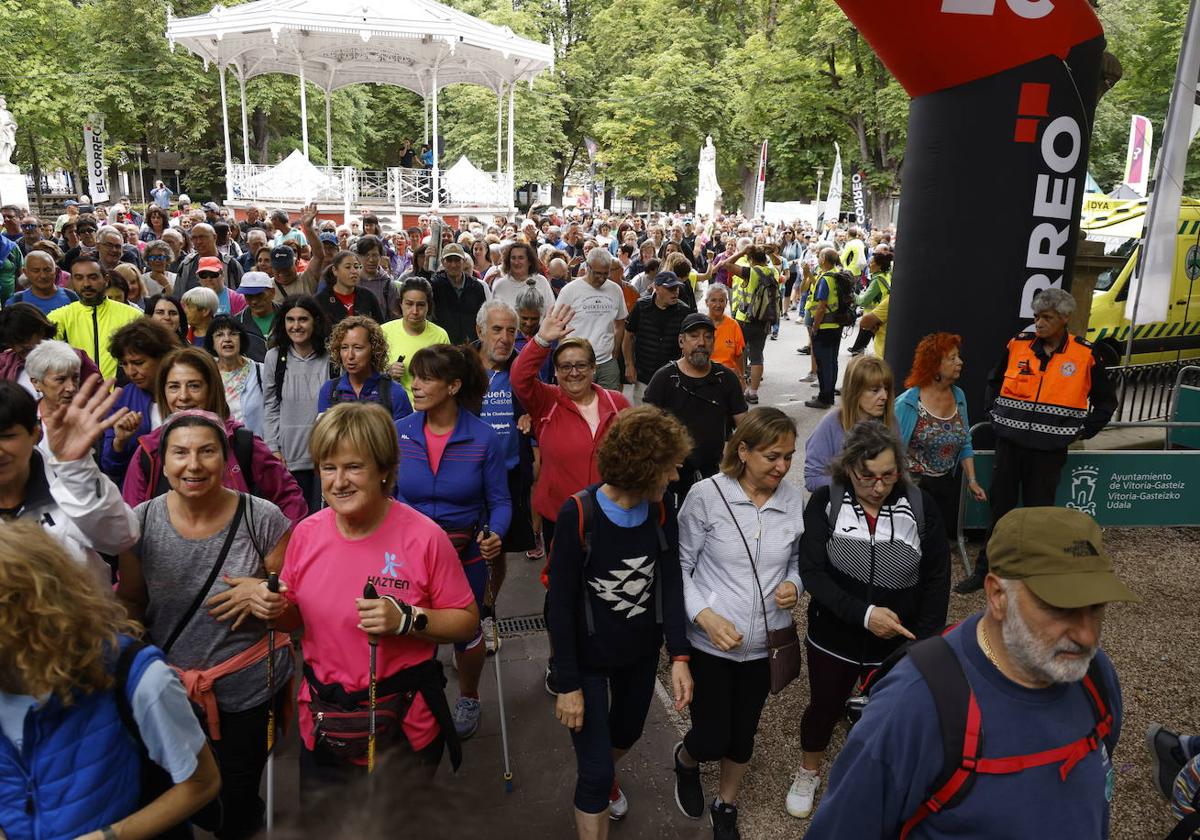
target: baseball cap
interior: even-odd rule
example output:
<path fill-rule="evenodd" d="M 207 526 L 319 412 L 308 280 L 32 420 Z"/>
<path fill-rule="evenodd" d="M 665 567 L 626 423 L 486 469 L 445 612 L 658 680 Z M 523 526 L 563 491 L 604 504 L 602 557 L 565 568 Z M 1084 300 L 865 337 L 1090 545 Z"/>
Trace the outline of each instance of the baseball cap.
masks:
<path fill-rule="evenodd" d="M 224 268 L 222 261 L 217 257 L 207 256 L 200 259 L 197 266 L 198 271 L 220 271 Z"/>
<path fill-rule="evenodd" d="M 244 274 L 241 279 L 237 290 L 244 294 L 253 294 L 265 291 L 273 290 L 275 286 L 273 279 L 267 273 L 256 271 L 252 271 Z"/>
<path fill-rule="evenodd" d="M 450 243 L 442 248 L 441 255 L 441 259 L 444 260 L 451 257 L 456 257 L 464 260 L 466 259 L 466 255 L 462 248 L 455 243 Z"/>
<path fill-rule="evenodd" d="M 682 321 L 679 332 L 682 334 L 689 332 L 693 329 L 700 327 L 706 328 L 715 332 L 715 326 L 710 317 L 705 314 L 696 312 L 688 314 Z"/>
<path fill-rule="evenodd" d="M 178 203 L 183 204 L 190 204 L 191 202 L 190 197 L 186 194 L 180 194 L 178 197 Z"/>
<path fill-rule="evenodd" d="M 1074 609 L 1115 601 L 1136 602 L 1142 600 L 1114 574 L 1111 559 L 1103 548 L 1101 528 L 1094 519 L 1081 511 L 1057 507 L 1030 507 L 1014 509 L 999 520 L 987 545 L 990 571 L 1001 578 L 1022 581 L 1039 598 L 1055 608 Z"/>
<path fill-rule="evenodd" d="M 295 262 L 295 252 L 288 246 L 282 245 L 272 249 L 271 254 L 271 265 L 275 268 L 289 268 L 293 266 Z"/>
<path fill-rule="evenodd" d="M 73 206 L 78 206 L 79 202 L 72 199 L 68 199 L 63 202 L 64 207 Z"/>
<path fill-rule="evenodd" d="M 219 206 L 214 202 L 209 201 L 202 204 L 202 209 L 216 213 L 220 210 Z"/>
<path fill-rule="evenodd" d="M 654 283 L 656 285 L 671 288 L 681 287 L 683 283 L 675 273 L 671 271 L 662 271 L 655 276 Z"/>
<path fill-rule="evenodd" d="M 338 239 L 335 233 L 329 233 L 328 232 L 320 234 L 319 239 L 322 243 L 329 243 L 336 246 L 338 243 Z"/>

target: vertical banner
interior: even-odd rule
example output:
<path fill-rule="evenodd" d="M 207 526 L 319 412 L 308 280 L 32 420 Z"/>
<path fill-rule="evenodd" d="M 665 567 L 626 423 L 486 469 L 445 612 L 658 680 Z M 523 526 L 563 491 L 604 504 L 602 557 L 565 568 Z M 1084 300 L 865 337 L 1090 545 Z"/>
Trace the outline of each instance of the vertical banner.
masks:
<path fill-rule="evenodd" d="M 1142 246 L 1126 306 L 1126 317 L 1132 322 L 1140 324 L 1167 320 L 1171 299 L 1172 280 L 1176 258 L 1176 239 L 1196 92 L 1196 81 L 1200 72 L 1200 12 L 1197 0 L 1193 0 L 1186 25 L 1176 76 L 1163 131 L 1163 141 L 1158 155 L 1153 192 L 1150 197 Z"/>
<path fill-rule="evenodd" d="M 88 179 L 89 195 L 94 206 L 109 201 L 104 158 L 103 129 L 103 118 L 94 115 L 84 127 L 84 150 Z"/>
<path fill-rule="evenodd" d="M 1140 115 L 1132 115 L 1130 133 L 1123 182 L 1141 196 L 1146 197 L 1153 135 L 1153 128 L 1149 119 Z"/>
<path fill-rule="evenodd" d="M 852 201 L 856 225 L 865 226 L 867 221 L 866 206 L 866 191 L 865 170 L 860 166 L 854 166 L 851 180 L 852 192 Z M 864 240 L 866 235 L 864 231 Z"/>
<path fill-rule="evenodd" d="M 839 145 L 835 141 L 835 160 L 828 186 L 827 196 L 823 210 L 822 224 L 829 223 L 836 224 L 840 216 L 841 208 L 843 172 Z"/>
<path fill-rule="evenodd" d="M 768 141 L 764 140 L 761 148 L 756 183 L 756 189 L 754 207 L 754 218 L 762 218 L 764 212 L 765 196 L 765 187 L 766 171 L 768 148 Z"/>
<path fill-rule="evenodd" d="M 1050 286 L 1069 288 L 1075 257 L 1091 132 L 1105 42 L 1102 27 L 1088 0 L 936 0 L 883 4 L 875 0 L 837 0 L 843 10 L 911 98 L 898 221 L 898 247 L 885 355 L 899 382 L 909 373 L 916 343 L 931 332 L 948 331 L 963 335 L 969 359 L 961 381 L 974 417 L 981 417 L 987 374 L 1011 337 L 1031 323 L 1033 295 Z M 989 219 L 989 259 L 979 260 L 975 238 L 961 235 L 962 219 L 978 218 L 983 211 Z M 978 185 L 990 184 L 985 209 Z"/>

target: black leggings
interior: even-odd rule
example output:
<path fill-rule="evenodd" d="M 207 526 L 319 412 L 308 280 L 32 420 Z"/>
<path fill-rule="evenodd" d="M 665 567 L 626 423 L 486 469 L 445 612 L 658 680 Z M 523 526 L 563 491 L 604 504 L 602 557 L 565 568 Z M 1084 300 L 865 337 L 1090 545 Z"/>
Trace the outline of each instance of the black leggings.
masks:
<path fill-rule="evenodd" d="M 864 666 L 837 658 L 819 649 L 806 640 L 810 689 L 810 700 L 801 719 L 801 747 L 804 752 L 823 752 L 828 746 L 833 730 L 844 711 L 845 702 L 850 696 L 859 677 L 871 670 L 875 666 Z"/>
<path fill-rule="evenodd" d="M 267 758 L 266 740 L 270 701 L 240 712 L 220 711 L 221 740 L 210 741 L 220 767 L 222 785 L 220 794 L 223 816 L 221 829 L 214 834 L 220 840 L 238 840 L 254 836 L 264 825 L 265 804 L 259 795 L 261 779 Z M 283 692 L 278 692 L 275 699 L 278 709 L 283 703 Z"/>
<path fill-rule="evenodd" d="M 690 711 L 692 726 L 683 741 L 688 754 L 697 761 L 714 761 L 726 759 L 742 765 L 750 761 L 760 716 L 770 688 L 769 660 L 765 657 L 739 662 L 692 649 L 689 665 L 695 685 Z"/>
<path fill-rule="evenodd" d="M 942 517 L 947 537 L 952 543 L 957 537 L 957 521 L 958 523 L 961 474 L 957 468 L 955 470 L 940 476 L 930 477 L 915 475 L 914 479 L 922 489 L 926 490 L 935 502 Z"/>
<path fill-rule="evenodd" d="M 570 733 L 577 759 L 577 779 L 574 797 L 575 808 L 585 813 L 598 815 L 609 807 L 609 795 L 615 776 L 612 749 L 628 750 L 640 739 L 653 696 L 658 660 L 658 651 L 652 654 L 621 668 L 598 671 L 580 670 L 580 682 L 584 700 L 584 719 L 581 731 Z"/>

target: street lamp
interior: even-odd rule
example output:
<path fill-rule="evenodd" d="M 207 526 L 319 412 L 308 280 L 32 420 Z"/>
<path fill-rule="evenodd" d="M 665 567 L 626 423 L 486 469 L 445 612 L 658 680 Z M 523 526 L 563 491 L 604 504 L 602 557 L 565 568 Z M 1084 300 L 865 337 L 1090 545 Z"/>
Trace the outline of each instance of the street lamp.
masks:
<path fill-rule="evenodd" d="M 175 168 L 174 173 L 176 184 L 176 194 L 178 195 L 180 192 L 180 170 Z"/>

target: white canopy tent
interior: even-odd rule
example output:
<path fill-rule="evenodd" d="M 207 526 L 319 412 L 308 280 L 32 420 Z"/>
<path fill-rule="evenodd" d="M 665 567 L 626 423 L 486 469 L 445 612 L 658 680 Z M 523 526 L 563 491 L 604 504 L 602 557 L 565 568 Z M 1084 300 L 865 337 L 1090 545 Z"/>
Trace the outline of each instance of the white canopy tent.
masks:
<path fill-rule="evenodd" d="M 431 0 L 360 0 L 348 4 L 337 0 L 258 0 L 234 7 L 214 6 L 209 13 L 185 18 L 168 17 L 166 36 L 173 50 L 177 44 L 216 67 L 220 73 L 226 165 L 233 164 L 224 78 L 228 68 L 239 82 L 244 163 L 250 165 L 248 119 L 245 94 L 247 79 L 272 72 L 298 76 L 304 157 L 309 155 L 305 82 L 312 81 L 325 92 L 326 165 L 333 167 L 330 92 L 348 85 L 369 82 L 400 86 L 420 94 L 426 102 L 425 132 L 428 143 L 431 112 L 433 138 L 438 137 L 438 91 L 449 84 L 466 83 L 487 87 L 497 94 L 497 171 L 502 151 L 504 93 L 508 94 L 507 184 L 511 196 L 514 166 L 514 92 L 517 82 L 532 82 L 538 73 L 553 66 L 554 52 L 550 46 L 516 36 L 508 27 L 497 26 Z M 439 151 L 433 142 L 432 204 L 438 204 Z"/>

